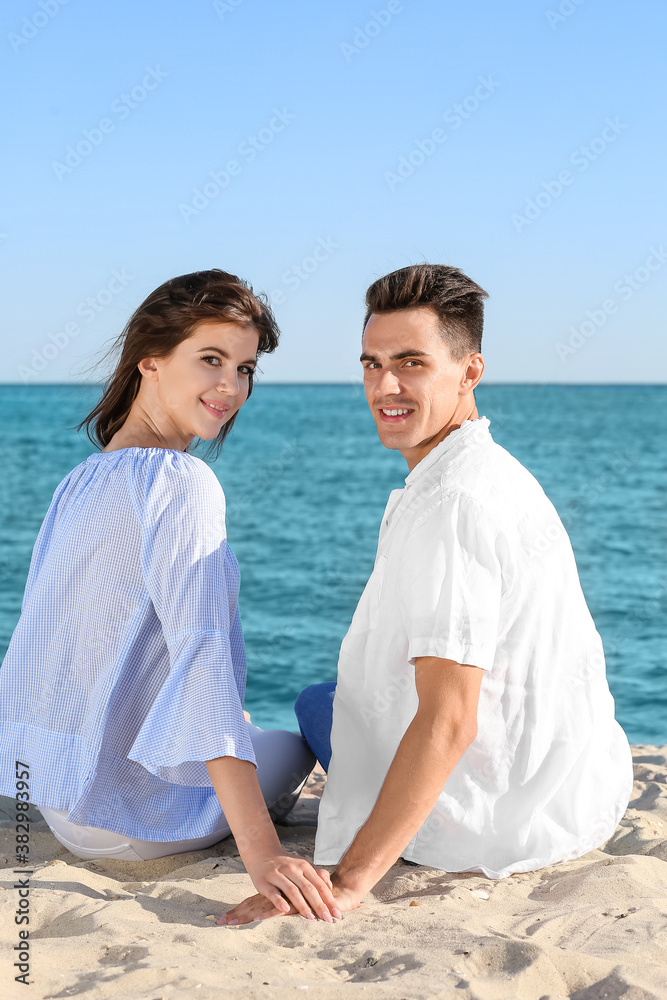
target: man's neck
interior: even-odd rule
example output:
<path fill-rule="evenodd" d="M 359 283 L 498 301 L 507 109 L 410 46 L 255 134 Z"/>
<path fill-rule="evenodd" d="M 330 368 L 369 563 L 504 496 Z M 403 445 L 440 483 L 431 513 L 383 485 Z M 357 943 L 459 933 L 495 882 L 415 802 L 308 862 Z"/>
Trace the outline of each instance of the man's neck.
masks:
<path fill-rule="evenodd" d="M 435 447 L 440 443 L 453 431 L 459 428 L 467 420 L 473 420 L 479 417 L 476 405 L 473 401 L 471 410 L 465 414 L 457 414 L 453 415 L 450 421 L 433 437 L 406 451 L 400 451 L 408 465 L 408 471 L 411 473 L 418 463 Z"/>

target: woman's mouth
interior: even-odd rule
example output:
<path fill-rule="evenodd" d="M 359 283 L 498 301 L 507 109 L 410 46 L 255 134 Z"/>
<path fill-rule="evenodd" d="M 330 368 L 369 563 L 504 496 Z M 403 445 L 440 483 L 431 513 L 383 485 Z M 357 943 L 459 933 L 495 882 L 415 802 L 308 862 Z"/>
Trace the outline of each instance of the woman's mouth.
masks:
<path fill-rule="evenodd" d="M 224 418 L 228 412 L 230 408 L 229 404 L 219 403 L 210 403 L 204 400 L 201 400 L 202 403 L 209 412 L 220 420 Z"/>

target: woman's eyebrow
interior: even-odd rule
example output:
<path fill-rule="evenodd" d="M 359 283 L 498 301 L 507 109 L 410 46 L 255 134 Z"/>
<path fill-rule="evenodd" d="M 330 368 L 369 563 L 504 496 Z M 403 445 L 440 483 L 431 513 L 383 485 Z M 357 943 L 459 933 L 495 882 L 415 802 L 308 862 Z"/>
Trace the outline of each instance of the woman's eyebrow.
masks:
<path fill-rule="evenodd" d="M 213 351 L 219 354 L 224 358 L 229 359 L 229 354 L 223 350 L 217 347 L 211 346 L 209 347 L 203 347 L 197 350 L 200 351 Z M 242 362 L 242 364 L 250 364 L 257 365 L 257 358 L 255 357 L 246 361 Z"/>

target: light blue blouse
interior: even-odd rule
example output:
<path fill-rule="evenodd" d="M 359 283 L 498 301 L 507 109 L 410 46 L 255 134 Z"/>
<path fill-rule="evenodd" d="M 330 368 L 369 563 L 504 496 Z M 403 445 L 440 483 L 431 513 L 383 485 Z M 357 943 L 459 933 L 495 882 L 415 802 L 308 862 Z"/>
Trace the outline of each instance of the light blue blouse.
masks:
<path fill-rule="evenodd" d="M 30 764 L 31 802 L 69 811 L 66 819 L 140 839 L 162 841 L 202 837 L 213 831 L 222 813 L 204 761 L 227 754 L 256 763 L 242 707 L 245 690 L 245 652 L 237 605 L 239 566 L 226 540 L 224 492 L 213 470 L 200 459 L 176 449 L 134 447 L 92 454 L 58 484 L 34 547 L 20 615 L 0 671 L 0 793 L 14 795 L 15 760 Z"/>

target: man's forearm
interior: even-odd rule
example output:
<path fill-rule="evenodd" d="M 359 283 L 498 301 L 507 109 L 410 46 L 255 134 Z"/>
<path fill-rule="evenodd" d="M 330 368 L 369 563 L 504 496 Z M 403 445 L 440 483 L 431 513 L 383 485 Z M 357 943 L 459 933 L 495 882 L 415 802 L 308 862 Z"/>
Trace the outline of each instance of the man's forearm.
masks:
<path fill-rule="evenodd" d="M 433 717 L 418 712 L 403 736 L 387 774 L 373 810 L 338 865 L 333 877 L 334 882 L 364 894 L 384 875 L 419 830 L 432 810 L 457 762 L 474 738 L 473 734 L 450 725 L 443 732 L 443 724 Z"/>

